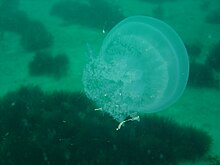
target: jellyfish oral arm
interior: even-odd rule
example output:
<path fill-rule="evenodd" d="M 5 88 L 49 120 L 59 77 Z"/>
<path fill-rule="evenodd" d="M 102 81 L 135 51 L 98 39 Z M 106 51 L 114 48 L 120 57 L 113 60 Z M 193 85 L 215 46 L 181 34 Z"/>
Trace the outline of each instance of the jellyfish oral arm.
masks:
<path fill-rule="evenodd" d="M 117 126 L 116 131 L 120 130 L 122 126 L 124 126 L 125 123 L 131 121 L 138 121 L 139 122 L 140 121 L 140 117 L 138 115 L 136 116 L 131 116 L 131 118 L 125 120 L 119 123 L 118 128 Z M 100 108 L 97 108 L 93 110 L 97 111 L 101 111 L 104 109 Z M 134 114 L 136 114 L 135 112 Z"/>
<path fill-rule="evenodd" d="M 98 111 L 102 111 L 102 108 L 96 108 L 93 110 Z"/>
<path fill-rule="evenodd" d="M 134 116 L 136 117 L 133 117 L 129 119 L 123 121 L 119 123 L 118 127 L 116 129 L 117 132 L 122 126 L 124 126 L 125 123 L 129 121 L 140 121 L 140 117 L 138 116 Z"/>

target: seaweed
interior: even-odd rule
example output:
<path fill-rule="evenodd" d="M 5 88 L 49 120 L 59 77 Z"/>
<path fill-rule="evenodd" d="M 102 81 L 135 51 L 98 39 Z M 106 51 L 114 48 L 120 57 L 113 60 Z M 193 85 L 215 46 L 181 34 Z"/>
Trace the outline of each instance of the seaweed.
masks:
<path fill-rule="evenodd" d="M 56 16 L 62 19 L 63 20 L 65 25 L 79 24 L 80 25 L 94 28 L 103 29 L 107 31 L 108 31 L 118 22 L 125 18 L 125 16 L 119 11 L 118 7 L 106 2 L 107 1 L 99 0 L 90 0 L 86 3 L 81 3 L 77 1 L 72 0 L 69 0 L 65 1 L 61 1 L 57 3 L 51 8 L 51 12 L 50 12 L 52 16 Z"/>
<path fill-rule="evenodd" d="M 1 158 L 0 163 L 14 165 L 43 164 L 71 164 L 71 162 L 78 164 L 103 164 L 110 165 L 114 164 L 141 165 L 145 164 L 158 165 L 162 164 L 167 165 L 171 164 L 175 165 L 183 161 L 195 161 L 201 158 L 209 151 L 212 140 L 210 136 L 204 131 L 192 126 L 184 126 L 180 125 L 171 119 L 164 117 L 159 117 L 155 115 L 143 116 L 140 122 L 127 122 L 126 126 L 117 131 L 115 130 L 117 123 L 108 116 L 103 116 L 100 112 L 93 111 L 95 104 L 89 100 L 83 93 L 79 92 L 74 93 L 62 91 L 50 92 L 44 92 L 38 87 L 22 87 L 16 91 L 9 93 L 0 99 L 0 135 L 1 141 L 0 150 Z"/>
<path fill-rule="evenodd" d="M 220 24 L 220 8 L 216 9 L 215 9 L 209 12 L 205 18 L 205 22 L 212 24 Z"/>
<path fill-rule="evenodd" d="M 207 61 L 206 61 L 208 65 L 209 65 L 217 71 L 220 72 L 220 41 L 217 43 L 216 43 L 210 52 L 209 56 L 207 57 Z"/>
<path fill-rule="evenodd" d="M 190 67 L 189 77 L 188 84 L 191 86 L 196 87 L 200 87 L 217 88 L 217 80 L 215 76 L 213 68 L 208 65 L 204 64 L 200 64 L 195 62 L 191 62 Z"/>
<path fill-rule="evenodd" d="M 3 10 L 0 10 L 0 31 L 7 31 L 11 32 L 16 33 L 21 36 L 21 44 L 25 50 L 30 51 L 28 52 L 33 52 L 48 48 L 53 45 L 53 37 L 52 35 L 47 29 L 43 23 L 37 20 L 34 20 L 30 19 L 26 12 L 23 11 L 15 8 L 11 9 L 3 8 Z"/>
<path fill-rule="evenodd" d="M 45 49 L 50 47 L 53 43 L 53 37 L 51 33 L 49 33 L 45 26 L 40 22 L 38 21 L 29 21 L 28 25 L 27 26 L 21 34 L 22 37 L 21 42 L 24 48 L 28 51 L 33 52 Z"/>
<path fill-rule="evenodd" d="M 0 28 L 5 31 L 15 32 L 16 33 L 21 34 L 26 28 L 29 22 L 29 19 L 27 15 L 24 11 L 16 10 L 12 11 L 1 11 L 0 18 Z"/>
<path fill-rule="evenodd" d="M 220 160 L 218 155 L 208 155 L 207 161 L 209 164 L 210 165 L 220 165 Z"/>
<path fill-rule="evenodd" d="M 69 67 L 69 62 L 68 58 L 66 54 L 59 54 L 54 57 L 53 56 L 50 52 L 46 51 L 40 51 L 36 53 L 33 60 L 29 63 L 29 72 L 31 76 L 46 76 L 53 77 L 57 79 L 59 79 L 67 75 L 67 74 Z"/>
<path fill-rule="evenodd" d="M 197 43 L 192 43 L 194 44 L 185 44 L 186 48 L 190 58 L 192 58 L 194 60 L 199 57 L 202 51 L 202 46 L 201 45 Z"/>

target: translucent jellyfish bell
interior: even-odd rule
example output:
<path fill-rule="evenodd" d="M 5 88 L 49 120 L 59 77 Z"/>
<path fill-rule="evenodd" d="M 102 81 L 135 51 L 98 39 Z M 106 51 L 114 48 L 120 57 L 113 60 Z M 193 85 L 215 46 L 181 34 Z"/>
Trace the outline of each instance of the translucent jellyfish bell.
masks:
<path fill-rule="evenodd" d="M 97 57 L 91 56 L 89 61 L 85 68 L 83 76 L 84 91 L 89 98 L 96 102 L 99 107 L 105 112 L 109 114 L 119 122 L 123 122 L 127 117 L 131 117 L 135 114 L 148 113 L 159 111 L 165 109 L 175 102 L 182 94 L 185 88 L 188 79 L 189 67 L 188 56 L 186 50 L 182 41 L 178 35 L 170 26 L 159 20 L 154 18 L 143 16 L 133 16 L 125 19 L 115 26 L 108 34 L 104 40 L 99 54 Z"/>

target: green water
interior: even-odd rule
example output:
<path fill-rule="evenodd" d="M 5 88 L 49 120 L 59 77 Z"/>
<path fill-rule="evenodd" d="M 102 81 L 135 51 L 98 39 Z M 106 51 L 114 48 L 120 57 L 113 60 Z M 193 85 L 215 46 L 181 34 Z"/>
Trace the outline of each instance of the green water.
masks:
<path fill-rule="evenodd" d="M 75 1 L 71 0 L 65 1 L 58 0 L 54 1 L 8 0 L 0 0 L 0 127 L 0 164 L 4 165 L 55 164 L 116 164 L 120 165 L 135 164 L 167 165 L 172 164 L 193 164 L 200 165 L 219 164 L 220 158 L 219 102 L 220 94 L 219 90 L 220 62 L 220 19 L 219 15 L 220 9 L 218 0 L 211 1 L 205 0 L 186 1 L 174 0 L 127 0 L 117 1 L 91 0 Z M 159 19 L 174 29 L 183 41 L 188 53 L 190 65 L 189 78 L 185 91 L 179 100 L 163 111 L 153 114 L 140 116 L 140 121 L 127 122 L 119 131 L 115 131 L 118 124 L 112 117 L 102 111 L 93 111 L 101 108 L 87 98 L 84 92 L 82 81 L 83 70 L 92 57 L 97 58 L 104 39 L 112 28 L 123 19 L 135 15 L 143 15 Z M 139 96 L 142 86 L 136 84 L 131 94 Z M 171 69 L 176 79 L 176 69 Z M 139 27 L 133 27 L 135 31 L 140 31 Z M 132 66 L 136 61 L 130 60 Z M 111 56 L 105 60 L 111 61 Z M 187 67 L 184 63 L 181 68 Z M 185 80 L 178 82 L 184 84 Z M 179 59 L 179 65 L 183 60 Z"/>

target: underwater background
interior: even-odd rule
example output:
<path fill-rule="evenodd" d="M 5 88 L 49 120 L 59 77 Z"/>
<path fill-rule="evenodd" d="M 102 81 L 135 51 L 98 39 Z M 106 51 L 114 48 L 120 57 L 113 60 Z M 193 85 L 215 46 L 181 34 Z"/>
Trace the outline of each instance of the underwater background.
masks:
<path fill-rule="evenodd" d="M 121 165 L 203 165 L 220 165 L 220 160 L 220 69 L 220 0 L 183 0 L 91 0 L 0 0 L 0 165 L 76 165 L 110 165 L 114 164 Z M 114 130 L 118 124 L 113 118 L 99 111 L 94 111 L 96 107 L 94 103 L 86 97 L 83 91 L 82 78 L 83 69 L 88 61 L 88 47 L 96 54 L 98 54 L 102 41 L 111 28 L 123 19 L 135 15 L 143 15 L 150 16 L 160 19 L 170 25 L 180 36 L 184 42 L 189 55 L 190 65 L 190 73 L 188 83 L 184 94 L 174 105 L 163 111 L 152 114 L 142 115 L 140 122 L 130 122 L 118 131 Z"/>

